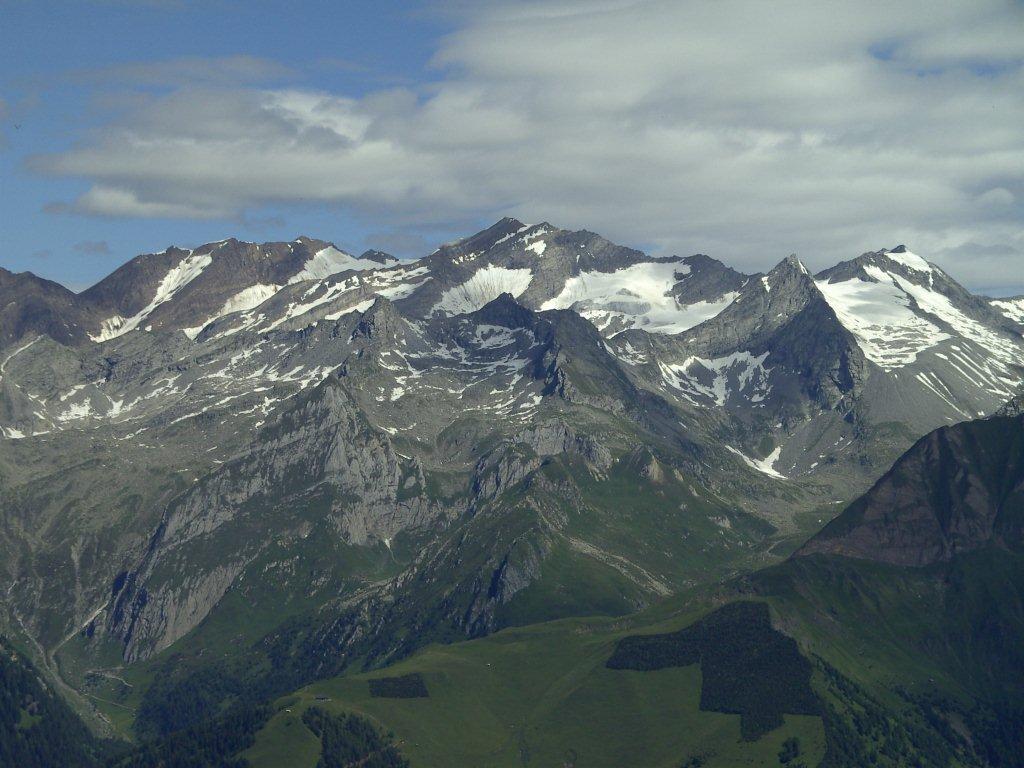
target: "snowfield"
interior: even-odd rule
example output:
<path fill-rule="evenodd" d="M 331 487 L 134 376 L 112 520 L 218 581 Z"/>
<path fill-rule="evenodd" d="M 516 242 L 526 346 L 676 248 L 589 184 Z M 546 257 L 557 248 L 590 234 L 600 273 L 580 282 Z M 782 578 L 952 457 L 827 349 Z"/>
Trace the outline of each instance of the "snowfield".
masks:
<path fill-rule="evenodd" d="M 989 302 L 1006 317 L 1024 326 L 1024 297 L 1017 297 L 1006 299 L 993 299 Z"/>
<path fill-rule="evenodd" d="M 657 333 L 674 334 L 683 332 L 717 315 L 734 300 L 738 294 L 729 292 L 715 300 L 687 305 L 678 303 L 671 291 L 689 272 L 689 266 L 676 261 L 658 263 L 652 262 L 636 264 L 611 272 L 584 272 L 568 279 L 559 295 L 541 304 L 541 309 L 574 309 L 603 329 L 614 318 L 620 318 L 626 325 Z"/>
<path fill-rule="evenodd" d="M 332 246 L 330 246 L 318 252 L 310 259 L 305 262 L 303 269 L 289 279 L 288 283 L 292 284 L 308 280 L 319 280 L 340 272 L 351 270 L 361 271 L 379 269 L 382 265 L 368 260 L 361 260 Z"/>
<path fill-rule="evenodd" d="M 136 314 L 126 320 L 116 315 L 106 320 L 100 333 L 89 337 L 98 342 L 120 336 L 136 328 L 161 305 L 169 301 L 184 287 L 199 276 L 212 261 L 211 253 L 197 255 L 191 254 L 169 270 L 158 286 L 154 296 L 150 303 Z"/>
<path fill-rule="evenodd" d="M 867 267 L 865 271 L 877 282 L 866 281 L 856 278 L 841 282 L 816 281 L 817 286 L 842 323 L 856 338 L 866 357 L 888 371 L 913 363 L 921 352 L 951 337 L 934 324 L 916 314 L 911 308 L 908 293 L 895 284 L 892 276 L 875 267 Z"/>
<path fill-rule="evenodd" d="M 530 285 L 533 276 L 530 268 L 511 269 L 490 265 L 476 271 L 470 279 L 444 292 L 430 312 L 451 315 L 464 314 L 478 310 L 504 293 L 508 293 L 515 297 L 522 295 Z"/>

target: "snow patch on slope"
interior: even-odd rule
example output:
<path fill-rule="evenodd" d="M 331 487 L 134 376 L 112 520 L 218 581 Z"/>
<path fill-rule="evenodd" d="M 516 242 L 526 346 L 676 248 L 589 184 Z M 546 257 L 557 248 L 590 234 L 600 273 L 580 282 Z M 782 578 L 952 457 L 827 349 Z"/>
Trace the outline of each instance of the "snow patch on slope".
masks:
<path fill-rule="evenodd" d="M 888 371 L 914 363 L 919 353 L 950 337 L 934 324 L 916 314 L 911 308 L 907 293 L 894 283 L 892 276 L 876 267 L 869 266 L 864 269 L 876 282 L 855 278 L 841 282 L 816 281 L 817 286 L 841 322 L 856 338 L 866 357 Z"/>
<path fill-rule="evenodd" d="M 1021 345 L 1008 337 L 992 331 L 981 323 L 971 318 L 958 309 L 947 296 L 929 288 L 915 284 L 898 275 L 891 275 L 895 283 L 913 299 L 920 310 L 935 317 L 948 324 L 961 337 L 974 342 L 1002 362 L 1009 364 L 1019 364 L 1022 352 Z"/>
<path fill-rule="evenodd" d="M 884 252 L 886 257 L 896 263 L 915 271 L 931 274 L 932 269 L 926 260 L 914 253 L 905 250 L 903 251 L 888 251 Z"/>
<path fill-rule="evenodd" d="M 786 477 L 774 469 L 774 465 L 777 461 L 781 452 L 781 446 L 775 448 L 768 456 L 763 459 L 753 459 L 747 456 L 732 446 L 724 445 L 728 450 L 741 458 L 750 467 L 762 473 L 777 479 L 787 479 Z"/>
<path fill-rule="evenodd" d="M 696 404 L 699 397 L 712 400 L 716 406 L 722 407 L 735 395 L 743 396 L 751 403 L 763 402 L 770 391 L 769 370 L 763 366 L 768 356 L 767 352 L 755 357 L 749 351 L 740 351 L 724 357 L 712 359 L 704 359 L 696 356 L 690 357 L 680 364 L 659 363 L 663 381 L 669 386 L 681 392 L 685 398 Z"/>
<path fill-rule="evenodd" d="M 584 272 L 567 280 L 561 292 L 541 305 L 542 310 L 572 308 L 601 328 L 608 326 L 613 318 L 619 318 L 629 326 L 656 333 L 675 334 L 685 331 L 717 315 L 735 299 L 738 294 L 728 293 L 714 300 L 687 305 L 681 304 L 670 293 L 679 280 L 690 272 L 689 266 L 680 262 L 643 262 L 611 272 Z"/>
<path fill-rule="evenodd" d="M 1013 394 L 1021 380 L 1018 366 L 1024 354 L 1024 344 L 1016 335 L 990 327 L 968 315 L 947 296 L 934 287 L 938 270 L 909 252 L 886 253 L 889 258 L 899 257 L 900 263 L 918 272 L 927 271 L 927 285 L 876 265 L 868 265 L 863 268 L 867 279 L 855 278 L 840 283 L 816 282 L 841 321 L 856 337 L 866 356 L 889 372 L 915 363 L 926 368 L 914 373 L 914 378 L 958 413 L 968 417 L 974 415 L 975 408 L 963 409 L 963 396 L 983 392 L 1002 401 Z M 929 355 L 920 357 L 927 350 Z"/>
<path fill-rule="evenodd" d="M 1020 324 L 1024 325 L 1024 297 L 1015 297 L 1017 298 L 999 299 L 991 299 L 989 303 L 1008 318 Z"/>
<path fill-rule="evenodd" d="M 454 315 L 476 311 L 503 293 L 509 293 L 514 297 L 518 297 L 526 291 L 533 277 L 531 270 L 527 268 L 513 269 L 489 265 L 476 271 L 470 279 L 444 292 L 430 312 Z"/>
<path fill-rule="evenodd" d="M 89 336 L 95 341 L 99 342 L 118 337 L 136 328 L 160 306 L 170 300 L 185 286 L 198 277 L 212 261 L 211 253 L 189 255 L 169 270 L 158 286 L 155 295 L 149 304 L 132 317 L 125 320 L 116 315 L 104 321 L 99 334 Z"/>
<path fill-rule="evenodd" d="M 288 283 L 292 284 L 306 280 L 322 279 L 329 276 L 343 271 L 352 270 L 364 271 L 379 268 L 381 264 L 366 260 L 361 260 L 332 246 L 328 246 L 317 253 L 303 265 L 303 269 L 289 279 Z"/>
<path fill-rule="evenodd" d="M 205 327 L 215 320 L 235 312 L 247 311 L 254 308 L 276 294 L 280 290 L 280 286 L 269 284 L 256 284 L 240 291 L 228 299 L 219 311 L 215 313 L 201 325 L 193 328 L 186 328 L 182 330 L 189 338 L 194 340 Z"/>
<path fill-rule="evenodd" d="M 333 321 L 353 311 L 363 312 L 370 307 L 377 296 L 382 296 L 391 300 L 396 300 L 410 295 L 429 275 L 429 267 L 409 265 L 369 271 L 364 269 L 358 275 L 351 275 L 342 280 L 330 278 L 312 282 L 296 301 L 291 301 L 281 314 L 272 321 L 261 325 L 259 330 L 266 331 L 272 330 L 337 300 L 343 300 L 348 293 L 367 298 L 325 314 L 324 319 Z"/>

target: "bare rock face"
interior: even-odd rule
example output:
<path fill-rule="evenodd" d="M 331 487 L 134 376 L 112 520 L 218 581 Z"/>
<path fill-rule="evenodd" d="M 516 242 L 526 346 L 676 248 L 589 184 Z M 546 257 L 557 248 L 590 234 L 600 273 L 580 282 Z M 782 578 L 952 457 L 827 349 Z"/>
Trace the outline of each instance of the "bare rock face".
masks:
<path fill-rule="evenodd" d="M 586 434 L 578 434 L 562 422 L 536 425 L 515 435 L 515 441 L 528 445 L 540 456 L 550 456 L 565 453 L 581 455 L 599 469 L 607 470 L 612 465 L 612 456 L 609 450 L 598 441 L 594 436 Z"/>
<path fill-rule="evenodd" d="M 920 439 L 870 491 L 852 504 L 798 552 L 801 556 L 821 552 L 910 566 L 923 566 L 949 559 L 958 554 L 990 545 L 1018 550 L 1024 545 L 1024 415 L 994 417 L 941 428 Z"/>
<path fill-rule="evenodd" d="M 1024 415 L 1024 393 L 1020 393 L 1006 402 L 999 410 L 996 415 L 1011 417 L 1020 416 Z"/>
<path fill-rule="evenodd" d="M 266 515 L 274 516 L 276 530 L 308 530 L 299 519 L 290 524 L 286 513 L 293 503 L 319 487 L 326 498 L 325 509 L 340 540 L 352 545 L 391 539 L 398 531 L 430 525 L 440 513 L 438 507 L 424 499 L 422 472 L 414 461 L 401 459 L 394 451 L 387 435 L 370 427 L 339 380 L 332 376 L 303 402 L 261 431 L 251 450 L 211 474 L 171 504 L 142 564 L 129 575 L 110 614 L 108 631 L 124 642 L 126 661 L 143 658 L 170 645 L 203 619 L 268 542 L 253 533 L 267 525 Z M 167 573 L 180 571 L 181 562 L 191 562 L 187 579 L 167 579 Z M 217 551 L 213 560 L 203 553 Z"/>

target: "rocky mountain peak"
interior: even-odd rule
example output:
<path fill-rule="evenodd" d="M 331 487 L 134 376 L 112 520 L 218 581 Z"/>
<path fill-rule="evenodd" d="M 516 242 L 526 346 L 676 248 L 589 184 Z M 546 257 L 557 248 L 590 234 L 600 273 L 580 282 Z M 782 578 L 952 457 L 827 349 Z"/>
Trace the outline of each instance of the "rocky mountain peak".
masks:
<path fill-rule="evenodd" d="M 526 225 L 521 221 L 513 217 L 504 217 L 490 227 L 493 229 L 502 229 L 507 233 L 516 232 L 526 227 Z"/>
<path fill-rule="evenodd" d="M 0 267 L 0 349 L 32 334 L 41 334 L 70 345 L 81 343 L 87 340 L 88 315 L 78 296 L 61 284 L 41 278 L 30 272 L 15 273 Z"/>
<path fill-rule="evenodd" d="M 398 327 L 403 321 L 396 311 L 394 305 L 386 297 L 378 296 L 374 300 L 372 305 L 364 312 L 352 333 L 351 340 L 365 339 L 380 342 L 392 338 L 395 334 Z"/>
<path fill-rule="evenodd" d="M 752 281 L 754 290 L 763 294 L 763 302 L 773 317 L 781 319 L 779 312 L 788 315 L 798 310 L 808 302 L 820 297 L 812 276 L 796 255 L 790 255 L 781 261 L 766 275 L 760 278 L 760 286 Z"/>
<path fill-rule="evenodd" d="M 522 305 L 509 292 L 503 292 L 496 298 L 486 304 L 473 315 L 480 322 L 512 328 L 528 327 L 533 323 L 534 313 Z"/>
<path fill-rule="evenodd" d="M 505 217 L 489 227 L 469 237 L 441 246 L 438 252 L 451 257 L 463 256 L 474 253 L 480 253 L 488 250 L 504 239 L 524 229 L 526 225 L 516 219 L 509 217 Z"/>
<path fill-rule="evenodd" d="M 822 552 L 901 565 L 922 566 L 946 560 L 960 553 L 991 545 L 1019 550 L 1024 543 L 1024 416 L 1004 415 L 943 427 L 923 437 L 864 495 L 855 501 L 797 552 L 798 556 Z M 1009 410 L 1019 410 L 1019 400 Z"/>
<path fill-rule="evenodd" d="M 358 256 L 359 260 L 375 262 L 382 265 L 386 265 L 394 263 L 398 263 L 398 259 L 392 255 L 386 252 L 374 249 L 368 249 Z"/>
<path fill-rule="evenodd" d="M 791 269 L 795 269 L 807 274 L 807 269 L 796 254 L 791 254 L 784 258 L 777 267 L 785 266 Z"/>
<path fill-rule="evenodd" d="M 866 252 L 853 259 L 842 262 L 819 273 L 817 279 L 836 283 L 855 278 L 867 282 L 887 282 L 891 280 L 890 274 L 897 274 L 907 281 L 923 285 L 933 285 L 936 281 L 945 279 L 945 275 L 924 259 L 910 251 L 904 244 L 892 249 L 882 249 L 872 252 Z"/>
<path fill-rule="evenodd" d="M 683 258 L 681 261 L 695 270 L 701 270 L 718 266 L 724 266 L 720 261 L 705 254 L 696 254 Z"/>
<path fill-rule="evenodd" d="M 768 272 L 767 276 L 770 282 L 789 280 L 797 280 L 803 282 L 805 278 L 809 278 L 810 274 L 796 254 L 790 254 L 779 262 Z"/>

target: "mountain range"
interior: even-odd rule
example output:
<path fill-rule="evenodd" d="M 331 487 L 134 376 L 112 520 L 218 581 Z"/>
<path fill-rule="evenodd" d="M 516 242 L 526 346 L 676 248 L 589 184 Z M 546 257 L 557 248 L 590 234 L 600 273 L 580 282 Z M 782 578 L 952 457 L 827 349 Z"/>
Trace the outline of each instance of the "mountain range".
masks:
<path fill-rule="evenodd" d="M 357 257 L 318 239 L 258 244 L 231 240 L 139 256 L 78 295 L 30 274 L 0 273 L 0 562 L 9 583 L 0 606 L 2 629 L 94 726 L 110 734 L 161 737 L 218 713 L 233 698 L 267 699 L 398 662 L 430 680 L 437 670 L 418 661 L 429 644 L 474 640 L 485 652 L 518 631 L 548 654 L 547 626 L 561 643 L 565 617 L 606 616 L 605 626 L 679 631 L 722 600 L 768 599 L 776 627 L 790 628 L 805 649 L 819 632 L 836 579 L 877 580 L 880 567 L 950 575 L 968 561 L 972 586 L 984 551 L 1014 572 L 1021 542 L 1019 390 L 1024 379 L 1024 302 L 973 295 L 943 270 L 902 246 L 864 254 L 814 275 L 793 255 L 764 274 L 742 274 L 705 255 L 655 258 L 587 232 L 505 220 L 412 262 L 371 250 Z M 870 710 L 861 693 L 878 682 L 845 659 L 823 651 L 814 675 L 839 675 L 829 694 L 842 712 Z M 820 739 L 822 760 L 848 723 L 809 712 L 807 700 L 790 714 L 818 718 L 802 740 Z M 976 685 L 993 671 L 985 666 L 953 674 L 947 690 L 997 709 Z M 748 622 L 769 638 L 774 630 L 744 608 L 706 627 Z M 963 764 L 999 764 L 960 745 L 947 752 Z M 836 621 L 863 621 L 864 606 L 840 602 Z M 934 640 L 948 649 L 969 641 L 943 627 Z M 993 657 L 1015 664 L 1012 650 L 985 636 Z M 453 759 L 411 749 L 430 765 Z M 903 594 L 875 610 L 903 610 Z M 947 706 L 956 722 L 982 722 Z M 1000 632 L 1018 630 L 1010 610 Z M 912 731 L 908 750 L 930 738 Z"/>

